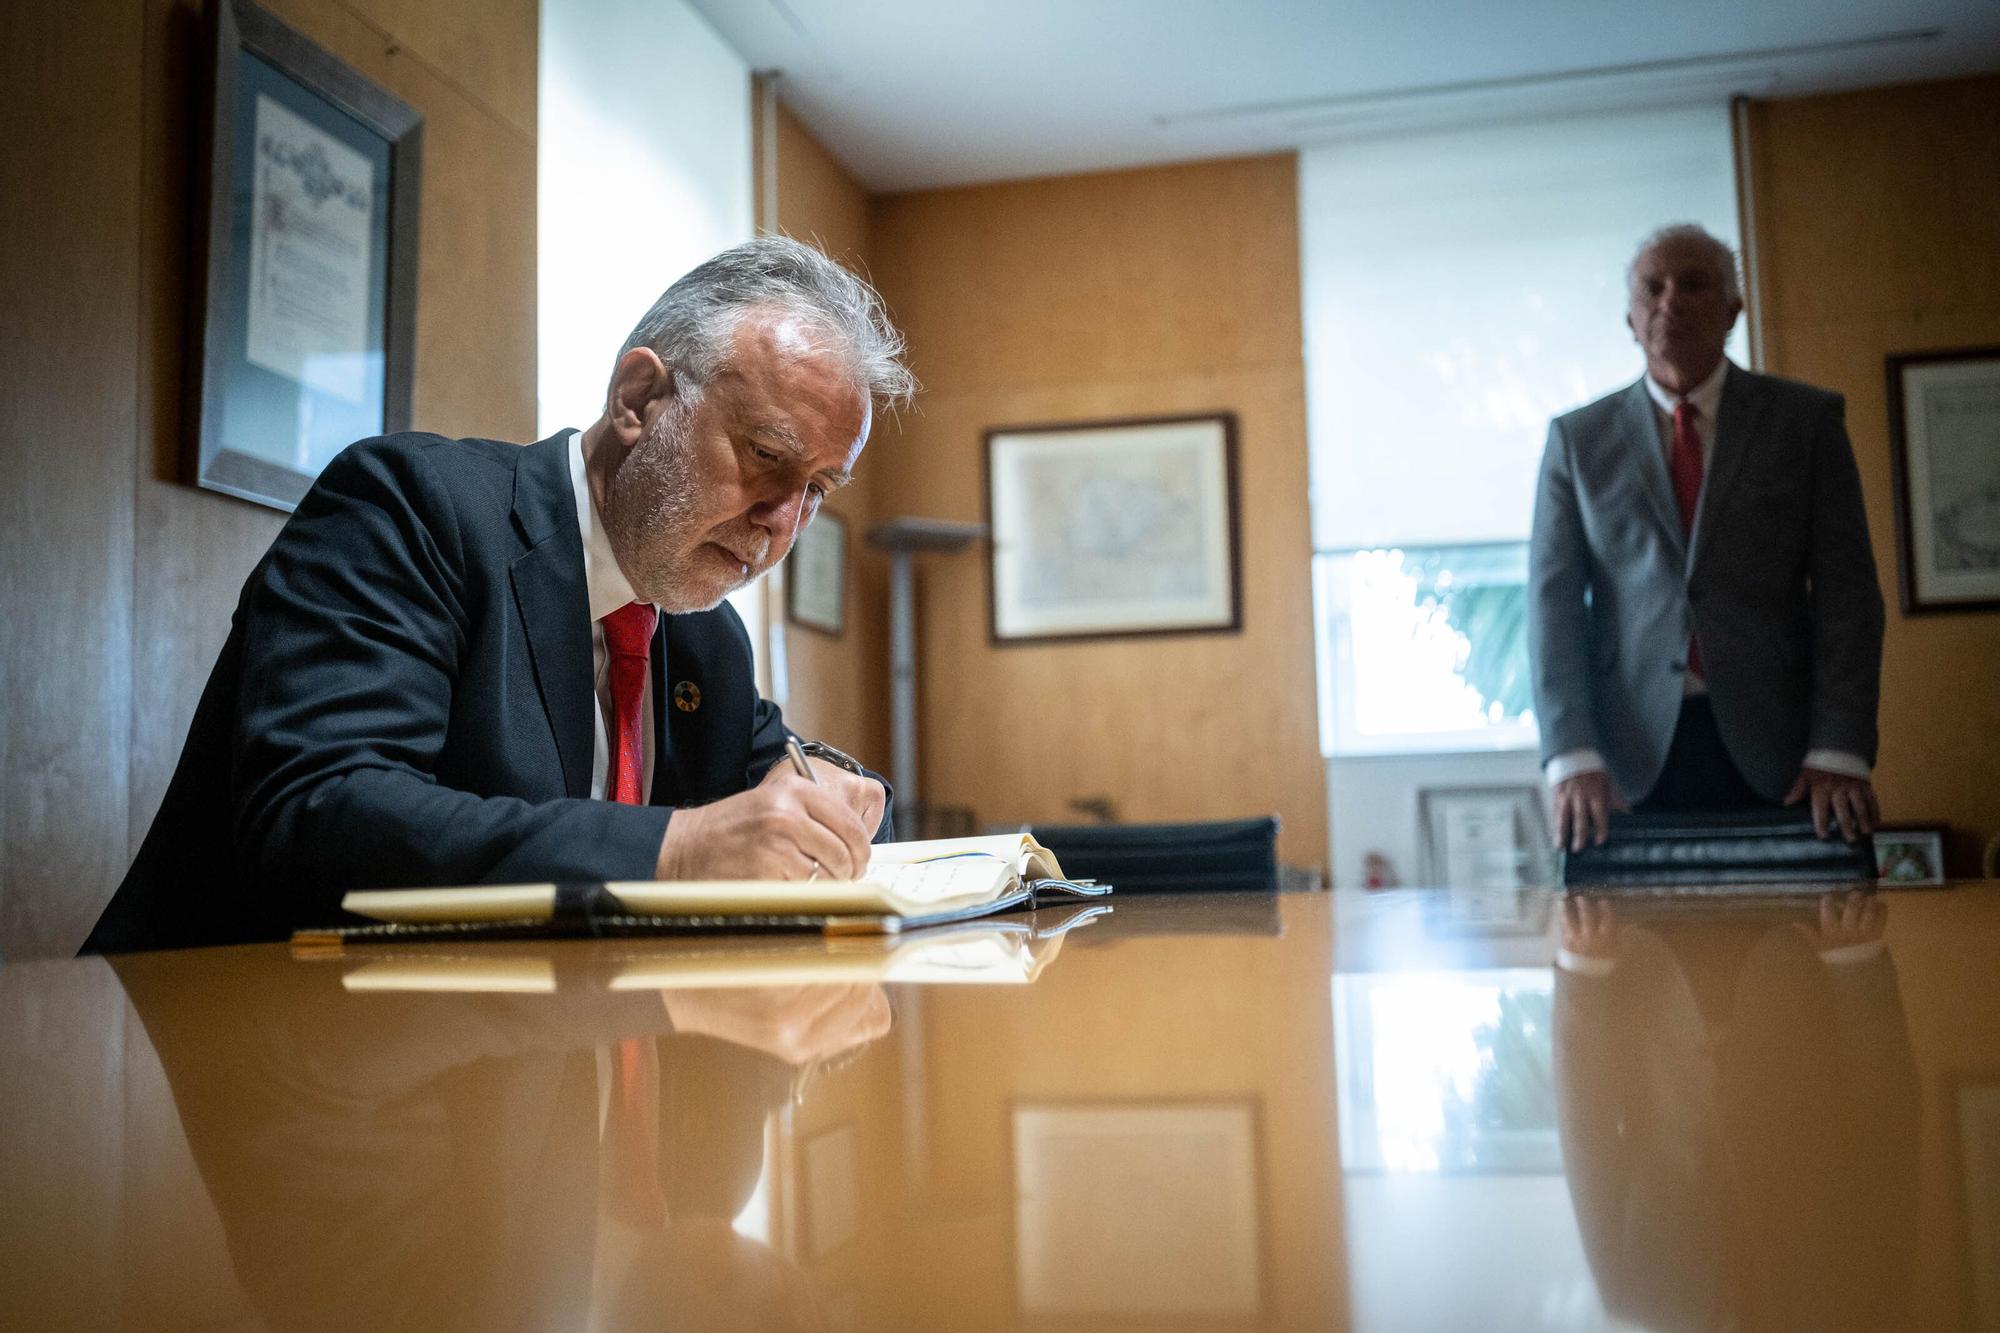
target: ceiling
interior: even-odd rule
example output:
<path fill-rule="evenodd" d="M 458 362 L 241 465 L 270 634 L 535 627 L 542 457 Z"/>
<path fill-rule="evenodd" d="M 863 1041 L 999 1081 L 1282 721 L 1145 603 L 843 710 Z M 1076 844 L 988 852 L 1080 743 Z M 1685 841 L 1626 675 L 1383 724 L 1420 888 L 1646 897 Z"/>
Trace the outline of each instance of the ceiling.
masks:
<path fill-rule="evenodd" d="M 1506 0 L 1374 0 L 1374 4 L 1254 0 L 689 0 L 753 68 L 780 71 L 780 97 L 868 191 L 883 192 L 1278 150 L 1348 136 L 1749 94 L 1774 98 L 2000 69 L 2000 0 Z"/>

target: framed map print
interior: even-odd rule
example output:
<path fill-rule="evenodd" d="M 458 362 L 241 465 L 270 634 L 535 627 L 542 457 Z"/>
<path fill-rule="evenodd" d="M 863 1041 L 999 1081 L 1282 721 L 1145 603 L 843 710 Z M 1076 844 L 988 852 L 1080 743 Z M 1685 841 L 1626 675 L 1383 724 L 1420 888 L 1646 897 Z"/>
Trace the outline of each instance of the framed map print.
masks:
<path fill-rule="evenodd" d="M 1241 628 L 1236 423 L 1232 413 L 1097 423 L 993 428 L 986 433 L 987 500 L 990 529 L 991 638 L 1003 644 L 1129 635 L 1235 631 Z"/>
<path fill-rule="evenodd" d="M 2000 610 L 2000 347 L 1891 356 L 1887 362 L 1901 601 L 1905 614 Z"/>
<path fill-rule="evenodd" d="M 189 471 L 195 484 L 290 511 L 332 457 L 354 440 L 409 428 L 411 407 L 422 120 L 417 112 L 248 0 L 209 0 L 207 140 L 198 152 L 203 178 L 197 193 L 197 292 L 190 304 Z"/>

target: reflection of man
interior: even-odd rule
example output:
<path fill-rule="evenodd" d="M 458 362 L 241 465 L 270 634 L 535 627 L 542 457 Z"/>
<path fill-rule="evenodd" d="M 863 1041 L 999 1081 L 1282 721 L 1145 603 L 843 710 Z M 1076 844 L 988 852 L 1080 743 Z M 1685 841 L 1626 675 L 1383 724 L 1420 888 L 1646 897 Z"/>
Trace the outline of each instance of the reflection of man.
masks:
<path fill-rule="evenodd" d="M 763 1170 L 765 1120 L 799 1082 L 798 1062 L 849 1052 L 889 1031 L 890 1009 L 879 985 L 612 992 L 585 986 L 548 995 L 343 994 L 335 970 L 270 954 L 194 971 L 169 955 L 121 958 L 114 964 L 159 1056 L 197 1165 L 220 1217 L 238 1281 L 269 1327 L 377 1328 L 822 1327 L 811 1285 L 784 1255 L 732 1231 Z"/>
<path fill-rule="evenodd" d="M 1583 1245 L 1607 1312 L 1650 1328 L 1875 1329 L 1907 1327 L 1917 1216 L 1919 1084 L 1891 958 L 1882 940 L 1885 908 L 1868 894 L 1822 898 L 1816 915 L 1789 911 L 1784 919 L 1680 918 L 1640 927 L 1618 919 L 1607 900 L 1567 900 L 1556 992 L 1554 1062 L 1564 1166 Z"/>
<path fill-rule="evenodd" d="M 814 763 L 818 786 L 778 763 L 787 734 L 777 709 L 755 694 L 747 634 L 723 597 L 779 562 L 828 492 L 847 482 L 869 432 L 873 400 L 902 401 L 913 387 L 895 334 L 870 288 L 806 245 L 766 237 L 709 260 L 668 289 L 634 331 L 614 368 L 599 421 L 528 447 L 410 434 L 360 442 L 331 463 L 250 577 L 159 817 L 86 949 L 113 950 L 282 937 L 297 926 L 334 922 L 341 892 L 364 886 L 636 879 L 853 877 L 866 867 L 869 839 L 887 830 L 885 787 L 836 752 Z"/>
<path fill-rule="evenodd" d="M 1849 841 L 1872 829 L 1877 815 L 1872 783 L 1883 612 L 1856 469 L 1837 394 L 1739 369 L 1723 358 L 1724 343 L 1743 305 L 1732 251 L 1700 228 L 1683 224 L 1654 233 L 1631 264 L 1628 323 L 1646 358 L 1641 381 L 1553 421 L 1541 470 L 1530 555 L 1530 644 L 1536 709 L 1560 846 L 1604 840 L 1611 808 L 1722 809 L 1809 800 L 1821 836 L 1835 823 Z"/>

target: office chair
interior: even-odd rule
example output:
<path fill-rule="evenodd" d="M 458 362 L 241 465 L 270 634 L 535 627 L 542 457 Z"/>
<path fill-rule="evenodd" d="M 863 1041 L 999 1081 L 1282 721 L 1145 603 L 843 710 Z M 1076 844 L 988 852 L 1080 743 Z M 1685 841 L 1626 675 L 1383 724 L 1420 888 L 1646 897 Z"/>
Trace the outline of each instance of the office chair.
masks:
<path fill-rule="evenodd" d="M 1277 817 L 1269 816 L 1245 820 L 1146 824 L 1033 825 L 1030 832 L 1056 855 L 1067 875 L 1111 883 L 1119 893 L 1166 891 L 1276 891 L 1279 882 L 1276 849 Z"/>

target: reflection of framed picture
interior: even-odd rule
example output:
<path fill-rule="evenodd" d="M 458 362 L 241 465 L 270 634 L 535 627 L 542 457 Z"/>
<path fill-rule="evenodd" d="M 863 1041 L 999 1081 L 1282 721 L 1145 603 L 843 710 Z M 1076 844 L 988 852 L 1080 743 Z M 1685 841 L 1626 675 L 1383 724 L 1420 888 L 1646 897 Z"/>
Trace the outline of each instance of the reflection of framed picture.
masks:
<path fill-rule="evenodd" d="M 190 304 L 190 472 L 200 485 L 290 511 L 331 457 L 353 440 L 409 428 L 416 291 L 421 118 L 417 112 L 247 0 L 210 0 L 207 129 L 196 270 L 204 289 Z"/>
<path fill-rule="evenodd" d="M 1940 885 L 1945 882 L 1943 841 L 1944 830 L 1937 826 L 1878 829 L 1873 835 L 1879 882 L 1895 884 Z"/>
<path fill-rule="evenodd" d="M 1235 417 L 1229 414 L 1100 423 L 999 428 L 986 432 L 987 500 L 992 545 L 989 569 L 993 641 L 1011 643 L 1122 635 L 1238 630 L 1241 624 Z"/>
<path fill-rule="evenodd" d="M 849 1242 L 858 1231 L 856 1163 L 857 1143 L 854 1128 L 844 1125 L 829 1128 L 806 1139 L 801 1150 L 807 1256 L 817 1260 Z"/>
<path fill-rule="evenodd" d="M 822 509 L 799 535 L 786 562 L 785 589 L 788 615 L 794 623 L 838 637 L 843 627 L 846 524 L 840 516 Z"/>
<path fill-rule="evenodd" d="M 1419 830 L 1421 842 L 1420 873 L 1424 884 L 1467 895 L 1557 884 L 1554 853 L 1539 785 L 1509 786 L 1420 789 L 1418 796 Z"/>
<path fill-rule="evenodd" d="M 1887 361 L 1901 600 L 1905 613 L 2000 609 L 2000 347 L 1892 356 Z"/>
<path fill-rule="evenodd" d="M 1017 1300 L 1024 1314 L 1071 1317 L 1244 1319 L 1257 1317 L 1263 1305 L 1258 1131 L 1255 1105 L 1247 1101 L 1111 1101 L 1015 1106 L 1013 1117 Z"/>
<path fill-rule="evenodd" d="M 1968 1261 L 1978 1328 L 2000 1328 L 2000 1078 L 1982 1081 L 1958 1080 L 1956 1088 L 1956 1115 L 1965 1206 Z"/>

